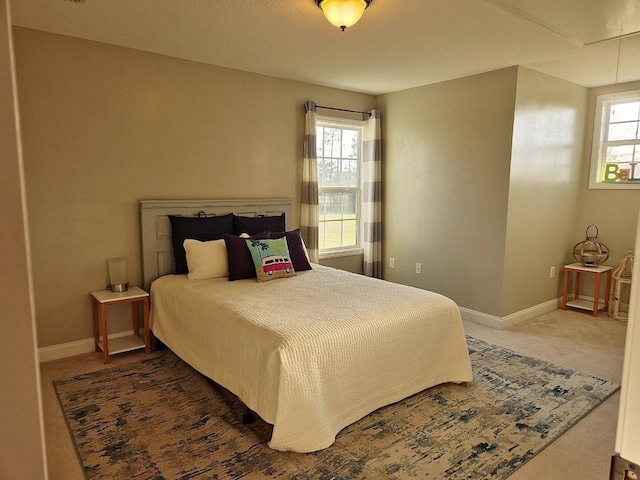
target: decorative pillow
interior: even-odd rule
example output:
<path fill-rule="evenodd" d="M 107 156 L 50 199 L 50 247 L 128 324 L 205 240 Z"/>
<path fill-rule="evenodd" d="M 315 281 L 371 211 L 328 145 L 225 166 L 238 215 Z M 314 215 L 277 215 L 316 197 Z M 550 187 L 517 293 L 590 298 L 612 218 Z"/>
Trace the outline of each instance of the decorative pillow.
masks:
<path fill-rule="evenodd" d="M 222 239 L 224 234 L 231 234 L 233 231 L 233 214 L 210 217 L 195 217 L 169 216 L 172 230 L 172 241 L 173 251 L 176 267 L 175 274 L 188 274 L 188 268 L 185 250 L 183 244 L 185 239 L 193 239 L 201 241 L 208 241 Z"/>
<path fill-rule="evenodd" d="M 299 229 L 285 232 L 270 232 L 270 239 L 286 238 L 291 260 L 293 264 L 295 271 L 299 272 L 312 269 L 306 251 Z"/>
<path fill-rule="evenodd" d="M 183 244 L 186 254 L 186 259 L 188 267 L 188 278 L 191 280 L 197 280 L 224 277 L 228 276 L 228 265 L 226 245 L 224 239 L 203 242 L 191 239 L 186 239 Z"/>
<path fill-rule="evenodd" d="M 294 276 L 296 275 L 295 270 L 290 258 L 286 237 L 278 239 L 268 239 L 262 240 L 250 239 L 244 240 L 251 253 L 257 276 L 258 282 L 265 282 L 273 279 Z"/>
<path fill-rule="evenodd" d="M 247 233 L 250 235 L 254 235 L 261 232 L 270 231 L 282 231 L 286 230 L 285 221 L 285 215 L 284 213 L 278 216 L 269 216 L 247 217 L 234 215 L 233 220 L 233 235 L 239 235 L 242 233 Z"/>
<path fill-rule="evenodd" d="M 229 276 L 230 281 L 252 278 L 256 278 L 256 272 L 250 252 L 246 244 L 245 239 L 237 236 L 225 234 L 224 239 L 227 249 L 227 253 Z M 268 239 L 269 235 L 267 231 L 248 238 L 253 239 Z"/>

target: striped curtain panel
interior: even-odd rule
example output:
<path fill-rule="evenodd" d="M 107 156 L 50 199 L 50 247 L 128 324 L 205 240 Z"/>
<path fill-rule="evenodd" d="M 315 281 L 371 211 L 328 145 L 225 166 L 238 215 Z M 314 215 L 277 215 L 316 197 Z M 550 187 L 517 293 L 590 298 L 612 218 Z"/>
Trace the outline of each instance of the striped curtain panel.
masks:
<path fill-rule="evenodd" d="M 371 110 L 369 119 L 365 122 L 361 178 L 362 182 L 362 241 L 364 252 L 363 271 L 365 275 L 376 278 L 382 278 L 382 251 L 381 247 L 382 233 L 382 215 L 381 210 L 382 198 L 381 165 L 382 158 L 381 151 L 380 111 L 376 110 Z"/>
<path fill-rule="evenodd" d="M 300 231 L 306 246 L 310 261 L 314 263 L 318 263 L 318 195 L 317 162 L 316 135 L 316 104 L 310 100 L 305 103 L 306 120 L 303 155 L 303 171 L 301 201 L 301 210 Z"/>

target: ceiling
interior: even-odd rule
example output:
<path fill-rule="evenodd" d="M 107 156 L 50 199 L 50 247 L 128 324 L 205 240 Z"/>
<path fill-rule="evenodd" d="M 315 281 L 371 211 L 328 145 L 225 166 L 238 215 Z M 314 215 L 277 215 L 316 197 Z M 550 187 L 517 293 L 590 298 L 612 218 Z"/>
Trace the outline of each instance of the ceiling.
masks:
<path fill-rule="evenodd" d="M 516 65 L 521 65 L 589 87 L 640 80 L 640 28 L 640 0 L 374 0 L 359 23 L 343 32 L 329 24 L 313 0 L 11 0 L 12 22 L 16 25 L 246 71 L 371 94 L 386 93 Z"/>

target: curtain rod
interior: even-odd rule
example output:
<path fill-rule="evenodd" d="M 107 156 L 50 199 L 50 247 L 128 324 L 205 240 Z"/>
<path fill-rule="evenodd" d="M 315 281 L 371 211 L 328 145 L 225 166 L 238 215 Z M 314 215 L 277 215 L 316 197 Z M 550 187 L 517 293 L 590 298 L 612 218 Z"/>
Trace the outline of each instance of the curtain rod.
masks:
<path fill-rule="evenodd" d="M 326 106 L 316 105 L 316 108 L 326 109 L 339 111 L 353 113 L 357 113 L 359 114 L 371 116 L 371 113 L 369 112 L 353 110 L 339 108 Z"/>

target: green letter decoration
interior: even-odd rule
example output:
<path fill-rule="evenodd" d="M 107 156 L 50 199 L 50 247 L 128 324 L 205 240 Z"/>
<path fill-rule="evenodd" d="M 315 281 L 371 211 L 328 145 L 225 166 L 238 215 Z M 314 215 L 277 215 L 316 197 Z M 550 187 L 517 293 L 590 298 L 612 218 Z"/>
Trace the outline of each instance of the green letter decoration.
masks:
<path fill-rule="evenodd" d="M 615 181 L 619 180 L 620 176 L 618 172 L 618 165 L 614 164 L 607 164 L 605 168 L 605 181 Z"/>

